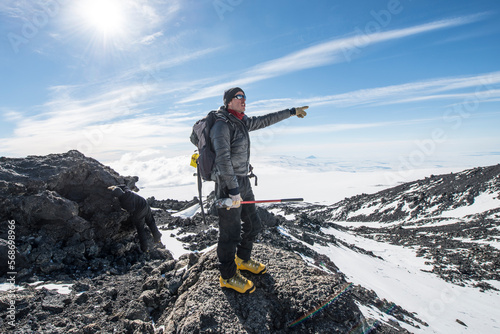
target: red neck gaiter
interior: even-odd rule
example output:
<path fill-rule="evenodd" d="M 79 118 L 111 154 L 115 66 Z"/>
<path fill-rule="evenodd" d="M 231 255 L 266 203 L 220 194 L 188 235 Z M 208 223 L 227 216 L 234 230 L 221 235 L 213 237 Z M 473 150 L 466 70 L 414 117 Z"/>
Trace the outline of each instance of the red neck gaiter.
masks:
<path fill-rule="evenodd" d="M 245 115 L 244 113 L 241 113 L 231 109 L 228 109 L 229 112 L 240 120 L 242 120 Z"/>

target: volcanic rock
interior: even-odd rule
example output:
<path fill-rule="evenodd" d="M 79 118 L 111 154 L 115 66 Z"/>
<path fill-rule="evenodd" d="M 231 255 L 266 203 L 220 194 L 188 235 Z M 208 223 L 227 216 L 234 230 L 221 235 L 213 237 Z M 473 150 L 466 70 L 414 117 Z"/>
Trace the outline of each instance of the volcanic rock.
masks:
<path fill-rule="evenodd" d="M 26 158 L 0 158 L 0 243 L 4 249 L 7 238 L 8 224 L 15 221 L 15 242 L 17 250 L 16 270 L 20 279 L 33 275 L 82 275 L 90 270 L 94 272 L 112 267 L 122 270 L 139 259 L 141 254 L 135 241 L 136 232 L 134 227 L 128 220 L 129 216 L 127 212 L 122 210 L 117 199 L 113 197 L 107 187 L 118 184 L 125 184 L 134 190 L 137 177 L 124 177 L 93 159 L 86 157 L 77 151 L 70 151 L 64 154 L 53 154 L 46 156 L 30 156 Z M 156 251 L 153 255 L 167 258 L 171 255 L 167 252 Z M 7 269 L 2 265 L 0 274 L 5 274 Z"/>

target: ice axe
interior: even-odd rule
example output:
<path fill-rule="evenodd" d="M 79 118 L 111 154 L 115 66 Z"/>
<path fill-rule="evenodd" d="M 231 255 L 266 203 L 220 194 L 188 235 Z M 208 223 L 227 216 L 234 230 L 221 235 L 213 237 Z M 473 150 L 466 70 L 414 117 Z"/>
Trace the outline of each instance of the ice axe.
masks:
<path fill-rule="evenodd" d="M 303 201 L 303 198 L 289 198 L 287 199 L 282 199 L 264 200 L 242 201 L 241 200 L 240 204 L 248 204 L 267 203 L 271 203 L 292 202 L 298 202 Z M 216 208 L 220 209 L 221 208 L 229 208 L 231 207 L 233 202 L 230 198 L 222 198 L 217 200 L 216 200 L 214 204 L 215 204 Z"/>

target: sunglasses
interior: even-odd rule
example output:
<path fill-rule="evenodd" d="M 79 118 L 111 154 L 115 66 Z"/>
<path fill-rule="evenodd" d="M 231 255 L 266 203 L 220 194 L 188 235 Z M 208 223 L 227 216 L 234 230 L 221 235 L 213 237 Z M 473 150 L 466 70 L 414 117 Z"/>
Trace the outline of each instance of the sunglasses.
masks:
<path fill-rule="evenodd" d="M 238 94 L 233 97 L 239 100 L 244 99 L 246 99 L 246 95 L 240 94 Z"/>

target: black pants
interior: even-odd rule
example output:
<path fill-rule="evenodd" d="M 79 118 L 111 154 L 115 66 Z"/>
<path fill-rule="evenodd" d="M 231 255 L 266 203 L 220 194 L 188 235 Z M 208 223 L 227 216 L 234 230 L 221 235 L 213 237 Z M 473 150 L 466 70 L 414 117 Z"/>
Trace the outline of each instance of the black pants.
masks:
<path fill-rule="evenodd" d="M 151 233 L 155 242 L 161 241 L 161 234 L 158 229 L 156 225 L 155 220 L 152 214 L 151 210 L 149 206 L 146 206 L 140 210 L 139 210 L 132 215 L 132 219 L 134 224 L 136 228 L 142 251 L 147 251 L 147 238 L 146 225 L 148 226 Z"/>
<path fill-rule="evenodd" d="M 244 261 L 249 260 L 255 238 L 262 229 L 262 222 L 257 214 L 255 204 L 246 204 L 234 209 L 218 209 L 219 223 L 219 237 L 217 253 L 220 264 L 220 271 L 222 278 L 227 279 L 232 277 L 236 273 L 235 254 Z M 255 199 L 248 177 L 238 177 L 239 188 L 241 196 L 244 201 L 251 201 Z M 216 184 L 216 198 L 229 198 L 228 189 L 221 189 Z"/>
<path fill-rule="evenodd" d="M 148 205 L 148 211 L 145 217 L 145 222 L 148 227 L 149 227 L 151 234 L 152 232 L 153 239 L 155 242 L 159 242 L 161 239 L 161 235 L 160 231 L 159 231 L 154 218 L 151 211 L 150 207 Z"/>

